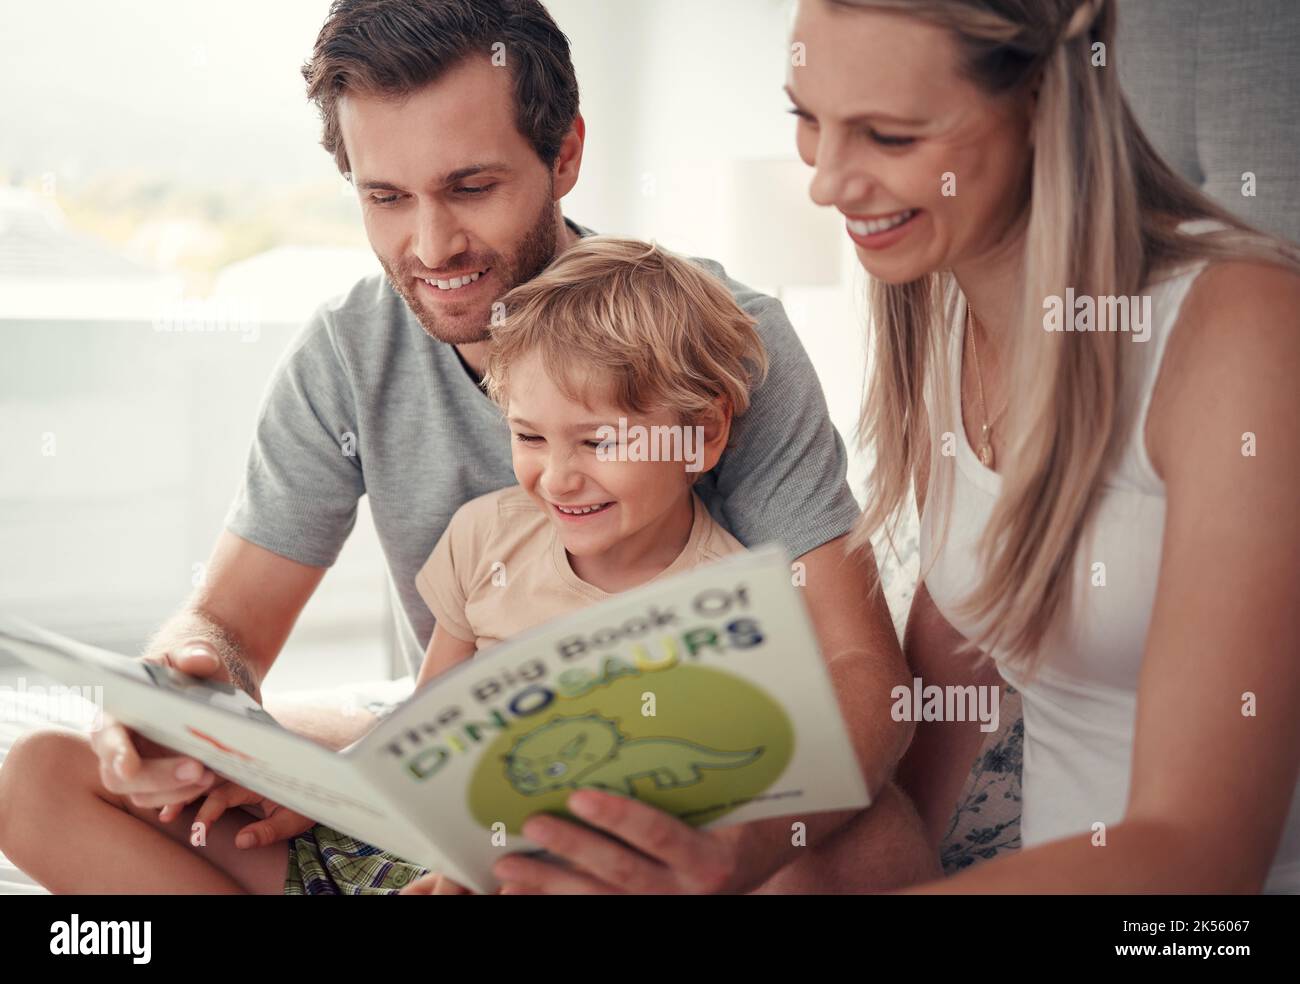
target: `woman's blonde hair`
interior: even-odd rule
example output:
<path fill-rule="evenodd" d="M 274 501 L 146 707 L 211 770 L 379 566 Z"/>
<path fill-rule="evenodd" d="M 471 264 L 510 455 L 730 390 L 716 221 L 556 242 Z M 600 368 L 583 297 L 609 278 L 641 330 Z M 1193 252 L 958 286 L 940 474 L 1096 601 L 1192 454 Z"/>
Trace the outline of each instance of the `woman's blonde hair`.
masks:
<path fill-rule="evenodd" d="M 736 303 L 729 289 L 707 270 L 652 243 L 608 236 L 588 236 L 565 251 L 541 274 L 507 292 L 490 329 L 485 380 L 488 393 L 502 408 L 507 404 L 513 366 L 524 354 L 537 353 L 547 374 L 568 398 L 588 403 L 597 391 L 618 407 L 640 413 L 663 411 L 674 412 L 682 423 L 694 423 L 715 415 L 720 397 L 736 418 L 748 408 L 751 388 L 766 376 L 767 357 L 755 323 Z"/>
<path fill-rule="evenodd" d="M 836 5 L 918 17 L 952 32 L 961 53 L 963 74 L 992 96 L 1015 95 L 1039 86 L 1032 119 L 1032 174 L 1025 228 L 1023 284 L 1008 335 L 1016 342 L 1009 372 L 1008 447 L 1001 492 L 978 547 L 983 576 L 963 602 L 964 613 L 986 628 L 969 647 L 1001 652 L 1031 670 L 1046 633 L 1070 605 L 1075 558 L 1102 484 L 1125 437 L 1117 406 L 1127 336 L 1110 329 L 1077 334 L 1043 331 L 1043 301 L 1052 295 L 1133 296 L 1159 276 L 1201 259 L 1247 259 L 1299 269 L 1300 261 L 1290 244 L 1252 229 L 1183 180 L 1158 156 L 1131 113 L 1114 69 L 1091 64 L 1098 43 L 1113 66 L 1116 0 L 831 0 Z M 952 457 L 938 455 L 938 436 L 963 426 L 950 414 L 956 398 L 951 386 L 959 294 L 951 272 L 939 271 L 905 284 L 869 283 L 873 366 L 859 417 L 858 440 L 875 455 L 868 505 L 850 543 L 864 550 L 882 529 L 890 547 L 919 468 L 929 468 L 927 507 L 943 517 L 932 557 L 942 549 L 951 501 Z M 1215 219 L 1225 228 L 1200 235 L 1178 230 L 1181 221 Z M 934 388 L 927 427 L 924 398 L 927 382 Z M 929 461 L 918 460 L 928 442 Z"/>

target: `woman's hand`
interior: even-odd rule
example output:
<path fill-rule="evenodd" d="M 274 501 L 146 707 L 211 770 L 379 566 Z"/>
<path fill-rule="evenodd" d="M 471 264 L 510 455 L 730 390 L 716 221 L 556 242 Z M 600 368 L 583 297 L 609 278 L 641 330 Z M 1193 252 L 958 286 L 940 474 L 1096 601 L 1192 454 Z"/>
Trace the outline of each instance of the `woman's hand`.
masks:
<path fill-rule="evenodd" d="M 250 805 L 260 808 L 264 818 L 244 826 L 236 835 L 235 844 L 238 848 L 260 847 L 291 838 L 310 829 L 317 821 L 287 809 L 259 793 L 223 779 L 209 791 L 194 818 L 194 824 L 202 823 L 206 832 L 229 808 Z M 159 815 L 161 822 L 168 822 L 175 818 L 183 807 L 184 803 L 172 803 L 163 807 Z"/>
<path fill-rule="evenodd" d="M 502 883 L 501 894 L 705 894 L 730 890 L 738 868 L 734 845 L 713 833 L 697 830 L 667 813 L 632 799 L 593 789 L 583 789 L 569 796 L 568 810 L 608 836 L 552 816 L 536 815 L 523 824 L 524 836 L 570 864 L 570 868 L 518 853 L 505 857 L 494 866 L 494 873 Z"/>

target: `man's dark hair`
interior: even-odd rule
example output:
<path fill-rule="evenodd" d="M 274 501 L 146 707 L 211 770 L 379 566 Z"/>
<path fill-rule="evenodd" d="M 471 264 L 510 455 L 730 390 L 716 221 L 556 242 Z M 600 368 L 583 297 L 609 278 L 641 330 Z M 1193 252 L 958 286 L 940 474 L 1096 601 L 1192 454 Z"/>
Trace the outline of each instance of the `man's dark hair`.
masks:
<path fill-rule="evenodd" d="M 321 144 L 331 154 L 343 175 L 351 170 L 339 127 L 338 100 L 345 92 L 401 98 L 430 84 L 470 55 L 502 56 L 513 80 L 516 126 L 549 169 L 578 112 L 578 88 L 567 39 L 538 0 L 334 0 L 309 60 L 301 67 L 309 100 L 317 104 L 323 124 Z"/>

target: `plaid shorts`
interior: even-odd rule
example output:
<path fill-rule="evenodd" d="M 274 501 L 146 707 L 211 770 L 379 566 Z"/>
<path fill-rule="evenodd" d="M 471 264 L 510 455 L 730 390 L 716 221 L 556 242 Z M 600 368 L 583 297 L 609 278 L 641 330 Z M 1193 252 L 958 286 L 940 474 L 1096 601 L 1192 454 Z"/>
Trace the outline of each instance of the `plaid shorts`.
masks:
<path fill-rule="evenodd" d="M 396 894 L 404 887 L 425 874 L 429 870 L 321 824 L 296 837 L 289 844 L 288 867 L 283 891 L 287 895 L 341 895 Z"/>

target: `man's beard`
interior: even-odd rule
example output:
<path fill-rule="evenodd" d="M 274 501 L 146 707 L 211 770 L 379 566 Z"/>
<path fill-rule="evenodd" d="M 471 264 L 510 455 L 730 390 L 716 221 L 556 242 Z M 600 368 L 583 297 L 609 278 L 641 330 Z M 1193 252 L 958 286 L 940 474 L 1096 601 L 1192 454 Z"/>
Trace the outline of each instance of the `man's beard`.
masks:
<path fill-rule="evenodd" d="M 380 255 L 379 260 L 392 287 L 403 299 L 426 333 L 435 339 L 450 344 L 460 345 L 484 342 L 488 337 L 493 304 L 510 289 L 535 277 L 554 259 L 557 241 L 554 201 L 549 194 L 535 222 L 509 258 L 494 253 L 471 257 L 459 256 L 446 266 L 463 269 L 490 269 L 499 282 L 495 296 L 458 306 L 451 304 L 441 311 L 431 310 L 418 296 L 413 273 L 396 276 L 388 260 Z"/>

